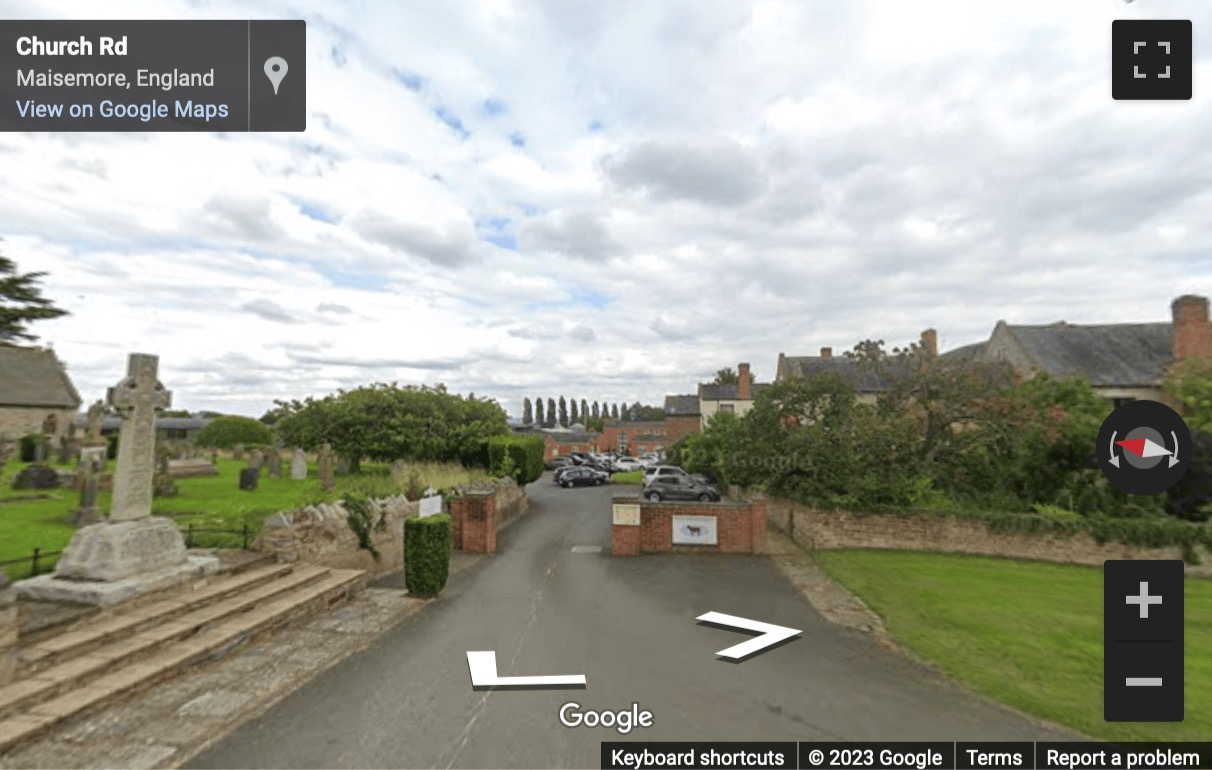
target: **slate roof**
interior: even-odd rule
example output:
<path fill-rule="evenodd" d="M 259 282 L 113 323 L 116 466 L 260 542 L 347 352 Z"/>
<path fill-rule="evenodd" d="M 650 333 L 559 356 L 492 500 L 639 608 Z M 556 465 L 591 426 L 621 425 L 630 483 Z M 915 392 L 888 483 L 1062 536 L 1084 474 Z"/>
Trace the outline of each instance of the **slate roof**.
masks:
<path fill-rule="evenodd" d="M 0 406 L 17 407 L 78 409 L 82 401 L 61 363 L 50 349 L 13 346 L 0 344 Z"/>
<path fill-rule="evenodd" d="M 545 434 L 550 437 L 558 444 L 591 444 L 597 439 L 597 434 L 562 432 L 549 432 L 545 431 Z"/>
<path fill-rule="evenodd" d="M 698 395 L 667 395 L 664 404 L 664 410 L 667 416 L 696 416 L 700 414 L 699 399 Z"/>
<path fill-rule="evenodd" d="M 1082 376 L 1093 386 L 1139 387 L 1160 385 L 1173 359 L 1173 326 L 1169 323 L 1117 324 L 1107 325 L 1072 325 L 1061 323 L 1037 326 L 1006 325 L 1005 328 L 1042 370 L 1056 377 Z"/>
<path fill-rule="evenodd" d="M 848 383 L 859 393 L 872 393 L 881 392 L 889 386 L 886 379 L 877 372 L 859 366 L 855 360 L 844 357 L 796 356 L 783 358 L 788 376 L 805 378 L 828 374 L 839 376 Z"/>
<path fill-rule="evenodd" d="M 981 360 L 985 354 L 987 347 L 987 342 L 978 342 L 956 348 L 941 354 L 939 358 L 957 363 L 967 363 Z"/>
<path fill-rule="evenodd" d="M 739 400 L 737 384 L 723 384 L 705 383 L 699 385 L 699 398 L 705 400 Z M 755 399 L 770 384 L 755 383 L 751 385 L 751 398 Z"/>

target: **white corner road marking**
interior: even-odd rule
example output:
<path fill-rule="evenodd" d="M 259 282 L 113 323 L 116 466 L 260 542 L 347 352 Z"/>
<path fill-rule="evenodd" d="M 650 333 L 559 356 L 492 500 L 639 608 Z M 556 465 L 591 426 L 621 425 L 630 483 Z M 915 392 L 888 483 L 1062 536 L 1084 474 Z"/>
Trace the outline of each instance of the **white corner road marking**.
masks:
<path fill-rule="evenodd" d="M 473 687 L 564 687 L 572 685 L 586 685 L 586 679 L 584 675 L 541 676 L 522 676 L 504 677 L 498 676 L 495 651 L 470 651 L 466 652 Z"/>
<path fill-rule="evenodd" d="M 803 632 L 798 630 L 716 612 L 709 612 L 695 619 L 701 622 L 712 623 L 739 629 L 759 632 L 761 635 L 742 643 L 718 652 L 717 656 L 733 659 L 741 659 L 798 635 Z"/>

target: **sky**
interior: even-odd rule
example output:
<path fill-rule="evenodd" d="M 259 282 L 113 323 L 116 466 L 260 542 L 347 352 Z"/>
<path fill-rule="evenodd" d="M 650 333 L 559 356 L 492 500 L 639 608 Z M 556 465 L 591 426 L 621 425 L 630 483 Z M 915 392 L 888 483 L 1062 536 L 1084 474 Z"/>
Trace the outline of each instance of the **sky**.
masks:
<path fill-rule="evenodd" d="M 902 346 L 936 327 L 942 351 L 987 338 L 999 319 L 1023 324 L 1169 321 L 1172 298 L 1212 292 L 1212 4 L 1174 0 L 879 2 L 696 0 L 460 0 L 456 2 L 26 2 L 9 0 L 6 18 L 306 19 L 308 130 L 289 134 L 0 134 L 0 250 L 24 271 L 47 271 L 42 290 L 72 315 L 31 328 L 63 361 L 87 404 L 123 377 L 128 353 L 155 353 L 176 408 L 260 416 L 278 399 L 304 398 L 375 382 L 436 385 L 495 399 L 517 416 L 524 396 L 657 404 L 744 360 L 761 383 L 773 379 L 778 356 L 846 350 L 865 338 Z M 1110 84 L 1110 23 L 1128 18 L 1187 18 L 1195 25 L 1194 99 L 1180 102 L 1113 101 Z"/>

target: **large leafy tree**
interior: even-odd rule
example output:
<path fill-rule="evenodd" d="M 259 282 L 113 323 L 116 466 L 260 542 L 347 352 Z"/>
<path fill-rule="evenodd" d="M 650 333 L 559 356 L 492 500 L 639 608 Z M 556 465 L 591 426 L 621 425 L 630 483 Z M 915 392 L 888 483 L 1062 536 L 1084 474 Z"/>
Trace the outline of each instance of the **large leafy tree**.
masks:
<path fill-rule="evenodd" d="M 541 397 L 535 400 L 535 423 L 541 428 L 545 427 L 544 401 Z"/>
<path fill-rule="evenodd" d="M 398 459 L 425 461 L 459 461 L 469 465 L 482 460 L 485 443 L 490 437 L 508 434 L 507 414 L 496 401 L 449 393 L 444 386 L 423 387 L 376 383 L 353 390 L 340 392 L 324 397 L 277 403 L 287 412 L 276 424 L 278 432 L 287 443 L 311 449 L 328 442 L 337 453 L 350 460 L 352 470 L 357 470 L 361 460 L 388 461 Z"/>
<path fill-rule="evenodd" d="M 260 420 L 248 417 L 228 415 L 215 418 L 197 433 L 194 440 L 198 446 L 212 448 L 230 449 L 238 444 L 249 445 L 265 445 L 272 442 L 273 436 L 271 429 Z"/>
<path fill-rule="evenodd" d="M 523 424 L 529 425 L 534 423 L 532 403 L 529 397 L 525 397 L 523 403 L 523 414 L 522 418 Z"/>
<path fill-rule="evenodd" d="M 580 419 L 578 403 L 576 399 L 571 399 L 569 403 L 569 409 L 570 411 L 569 418 L 572 424 L 580 422 Z"/>
<path fill-rule="evenodd" d="M 554 398 L 549 397 L 547 400 L 547 423 L 546 427 L 553 427 L 556 425 L 557 415 L 557 411 L 556 402 Z"/>
<path fill-rule="evenodd" d="M 560 396 L 558 402 L 558 415 L 559 425 L 566 427 L 569 425 L 569 417 L 567 403 L 564 396 Z"/>
<path fill-rule="evenodd" d="M 0 342 L 32 341 L 38 338 L 26 331 L 30 323 L 41 320 L 49 320 L 68 315 L 68 311 L 55 307 L 52 301 L 42 296 L 38 282 L 47 274 L 43 272 L 19 273 L 14 261 L 0 255 Z"/>
<path fill-rule="evenodd" d="M 582 399 L 580 402 L 580 415 L 582 421 L 587 421 L 590 416 L 590 411 L 588 403 L 586 399 Z"/>

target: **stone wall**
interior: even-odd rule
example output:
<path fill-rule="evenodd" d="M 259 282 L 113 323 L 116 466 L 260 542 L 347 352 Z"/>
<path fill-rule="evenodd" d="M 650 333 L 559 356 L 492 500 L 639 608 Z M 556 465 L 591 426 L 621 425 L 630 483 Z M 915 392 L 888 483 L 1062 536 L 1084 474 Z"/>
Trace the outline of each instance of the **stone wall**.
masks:
<path fill-rule="evenodd" d="M 1182 559 L 1182 548 L 1145 548 L 1115 543 L 1100 544 L 1086 532 L 1067 535 L 1055 533 L 1007 533 L 991 531 L 979 520 L 937 514 L 899 515 L 859 514 L 843 510 L 827 510 L 770 497 L 767 501 L 769 522 L 808 550 L 855 548 L 945 552 L 1099 566 L 1107 559 Z M 1187 572 L 1194 575 L 1212 575 L 1212 556 L 1203 553 L 1202 565 L 1188 565 Z"/>
<path fill-rule="evenodd" d="M 0 439 L 16 440 L 28 434 L 41 434 L 43 422 L 48 415 L 55 414 L 57 422 L 57 436 L 65 435 L 77 416 L 76 410 L 69 409 L 13 407 L 0 407 Z"/>
<path fill-rule="evenodd" d="M 370 552 L 360 546 L 357 536 L 347 523 L 348 512 L 340 500 L 330 504 L 318 504 L 293 512 L 281 512 L 268 518 L 250 549 L 274 555 L 278 561 L 299 561 L 341 569 L 360 569 L 375 577 L 401 569 L 403 565 L 404 518 L 418 515 L 418 503 L 408 501 L 403 495 L 370 501 L 376 522 L 384 510 L 387 515 L 386 531 L 372 531 L 372 541 L 382 557 L 377 562 Z"/>
<path fill-rule="evenodd" d="M 19 626 L 18 605 L 16 598 L 15 591 L 7 585 L 4 576 L 0 573 L 0 688 L 12 682 L 15 675 L 17 652 L 17 641 Z"/>

